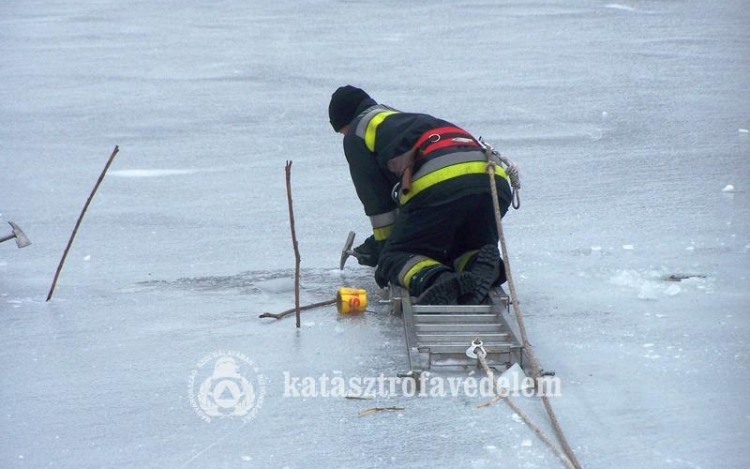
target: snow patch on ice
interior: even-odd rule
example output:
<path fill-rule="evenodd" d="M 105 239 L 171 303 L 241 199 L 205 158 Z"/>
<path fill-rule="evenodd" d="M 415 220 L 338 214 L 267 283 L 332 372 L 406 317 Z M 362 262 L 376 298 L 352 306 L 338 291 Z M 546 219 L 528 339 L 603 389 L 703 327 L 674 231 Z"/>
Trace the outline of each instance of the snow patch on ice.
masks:
<path fill-rule="evenodd" d="M 608 4 L 603 6 L 605 8 L 618 10 L 625 11 L 635 11 L 637 10 L 633 7 L 629 6 L 620 4 Z"/>
<path fill-rule="evenodd" d="M 258 282 L 254 285 L 262 290 L 272 293 L 279 293 L 286 292 L 294 290 L 294 279 L 290 277 L 282 277 Z"/>
<path fill-rule="evenodd" d="M 112 176 L 130 178 L 159 177 L 166 176 L 183 175 L 194 174 L 200 171 L 196 169 L 127 169 L 125 170 L 115 170 L 108 173 Z"/>
<path fill-rule="evenodd" d="M 734 192 L 735 190 L 735 189 L 734 185 L 730 184 L 727 184 L 722 190 L 722 192 L 728 193 L 729 192 Z"/>
<path fill-rule="evenodd" d="M 610 283 L 622 287 L 639 287 L 643 282 L 643 276 L 639 273 L 635 271 L 629 270 L 623 270 L 618 272 L 610 278 Z"/>

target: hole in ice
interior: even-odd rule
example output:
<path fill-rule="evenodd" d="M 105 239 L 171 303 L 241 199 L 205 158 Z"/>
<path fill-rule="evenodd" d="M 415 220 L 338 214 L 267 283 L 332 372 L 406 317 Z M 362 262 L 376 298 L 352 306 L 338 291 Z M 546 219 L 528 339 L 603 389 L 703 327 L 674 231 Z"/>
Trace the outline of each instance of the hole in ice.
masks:
<path fill-rule="evenodd" d="M 698 278 L 705 279 L 707 275 L 699 274 L 692 274 L 676 273 L 674 274 L 670 274 L 664 277 L 664 280 L 674 282 L 681 282 L 681 281 L 693 278 Z"/>

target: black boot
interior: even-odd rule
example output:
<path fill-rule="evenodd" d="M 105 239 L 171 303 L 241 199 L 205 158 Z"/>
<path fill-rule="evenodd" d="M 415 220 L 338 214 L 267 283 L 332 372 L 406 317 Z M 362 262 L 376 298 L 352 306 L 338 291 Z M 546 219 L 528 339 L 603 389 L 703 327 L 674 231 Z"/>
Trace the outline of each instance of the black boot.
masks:
<path fill-rule="evenodd" d="M 461 302 L 465 304 L 472 305 L 480 304 L 484 301 L 492 287 L 500 285 L 506 281 L 504 264 L 500 256 L 497 245 L 488 244 L 481 247 L 474 257 L 466 266 L 465 271 L 471 274 L 476 284 L 475 290 L 461 297 Z"/>
<path fill-rule="evenodd" d="M 470 295 L 476 290 L 476 283 L 473 276 L 467 273 L 444 272 L 434 280 L 434 281 L 417 299 L 416 303 L 420 305 L 448 305 L 458 303 L 459 297 Z"/>
<path fill-rule="evenodd" d="M 441 264 L 434 264 L 419 271 L 410 279 L 409 286 L 409 294 L 414 297 L 417 297 L 416 304 L 422 304 L 443 305 L 456 303 L 459 296 L 468 294 L 474 286 L 474 282 L 470 281 L 468 274 L 456 274 L 452 269 L 445 265 Z"/>

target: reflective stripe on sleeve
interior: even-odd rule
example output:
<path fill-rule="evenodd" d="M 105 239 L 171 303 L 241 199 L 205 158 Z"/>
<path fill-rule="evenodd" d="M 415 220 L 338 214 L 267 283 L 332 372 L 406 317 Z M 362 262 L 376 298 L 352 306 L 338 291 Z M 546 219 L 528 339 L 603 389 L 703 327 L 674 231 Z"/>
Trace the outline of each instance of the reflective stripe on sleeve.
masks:
<path fill-rule="evenodd" d="M 383 241 L 389 238 L 393 228 L 393 225 L 388 225 L 388 226 L 377 228 L 373 228 L 373 236 L 376 241 Z"/>
<path fill-rule="evenodd" d="M 375 143 L 377 128 L 388 116 L 399 113 L 398 111 L 384 105 L 376 105 L 364 111 L 362 116 L 358 123 L 355 131 L 356 135 L 364 140 L 369 151 L 374 152 L 375 148 Z"/>
<path fill-rule="evenodd" d="M 373 230 L 373 234 L 376 241 L 381 241 L 387 239 L 390 235 L 394 224 L 398 215 L 398 209 L 394 209 L 394 210 L 381 214 L 369 216 Z"/>
<path fill-rule="evenodd" d="M 375 143 L 377 128 L 387 117 L 397 113 L 393 111 L 385 111 L 380 113 L 379 113 L 372 118 L 368 124 L 365 132 L 365 136 L 364 140 L 367 147 L 371 152 L 375 152 Z"/>
<path fill-rule="evenodd" d="M 378 228 L 394 224 L 398 215 L 398 208 L 387 212 L 375 215 L 369 217 L 373 228 Z"/>

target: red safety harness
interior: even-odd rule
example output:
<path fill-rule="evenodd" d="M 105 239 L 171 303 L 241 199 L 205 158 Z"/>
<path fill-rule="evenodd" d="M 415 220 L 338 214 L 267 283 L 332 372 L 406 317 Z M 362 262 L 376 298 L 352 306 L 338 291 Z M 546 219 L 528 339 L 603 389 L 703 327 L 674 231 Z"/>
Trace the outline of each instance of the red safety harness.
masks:
<path fill-rule="evenodd" d="M 429 130 L 424 133 L 418 140 L 415 145 L 417 152 L 415 156 L 415 161 L 419 162 L 424 159 L 431 153 L 442 149 L 461 146 L 468 147 L 481 148 L 480 144 L 474 139 L 472 135 L 460 128 L 452 126 L 447 126 Z"/>
<path fill-rule="evenodd" d="M 454 147 L 483 148 L 472 135 L 460 128 L 453 126 L 446 126 L 429 130 L 420 136 L 413 148 L 413 158 L 403 170 L 401 176 L 400 193 L 407 194 L 411 188 L 412 176 L 417 167 L 426 160 L 431 153 L 444 149 Z"/>

